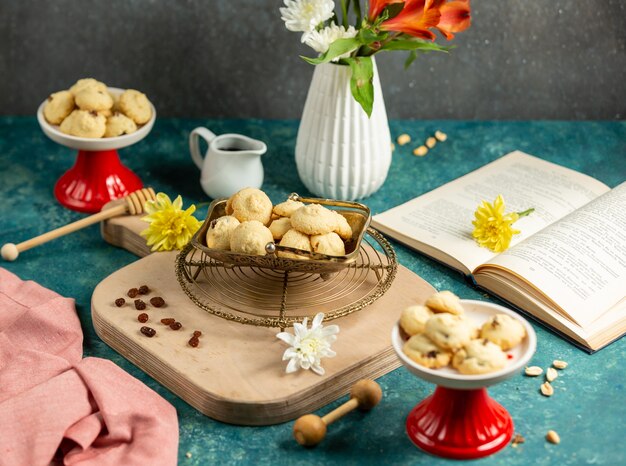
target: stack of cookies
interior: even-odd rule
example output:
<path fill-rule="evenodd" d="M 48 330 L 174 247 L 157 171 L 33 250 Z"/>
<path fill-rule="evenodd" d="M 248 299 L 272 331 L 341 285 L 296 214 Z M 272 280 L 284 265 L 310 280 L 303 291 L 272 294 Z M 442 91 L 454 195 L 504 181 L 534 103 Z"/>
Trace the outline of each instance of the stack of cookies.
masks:
<path fill-rule="evenodd" d="M 526 336 L 525 328 L 519 321 L 505 314 L 497 314 L 488 319 L 480 328 L 474 326 L 466 317 L 459 298 L 450 291 L 441 291 L 428 298 L 424 305 L 411 306 L 403 310 L 400 320 L 401 329 L 409 337 L 403 347 L 403 351 L 410 359 L 423 366 L 435 369 L 451 366 L 463 374 L 483 374 L 497 371 L 505 367 L 508 358 L 505 352 L 519 344 Z"/>
<path fill-rule="evenodd" d="M 215 219 L 207 230 L 206 239 L 207 247 L 217 249 L 255 255 L 266 255 L 265 245 L 273 242 L 285 247 L 332 256 L 342 256 L 346 254 L 344 241 L 352 239 L 352 230 L 345 217 L 318 204 L 305 204 L 299 201 L 287 200 L 274 206 L 269 198 L 263 191 L 253 188 L 244 188 L 228 199 L 226 207 L 226 216 Z M 278 257 L 307 260 L 308 256 L 285 251 L 277 251 Z"/>
<path fill-rule="evenodd" d="M 109 92 L 107 85 L 92 78 L 80 79 L 67 90 L 58 91 L 49 96 L 43 110 L 44 117 L 49 124 L 60 125 L 60 131 L 73 136 L 89 138 L 115 137 L 133 133 L 142 125 L 148 122 L 152 116 L 152 108 L 145 94 L 133 89 L 128 89 L 118 96 Z"/>

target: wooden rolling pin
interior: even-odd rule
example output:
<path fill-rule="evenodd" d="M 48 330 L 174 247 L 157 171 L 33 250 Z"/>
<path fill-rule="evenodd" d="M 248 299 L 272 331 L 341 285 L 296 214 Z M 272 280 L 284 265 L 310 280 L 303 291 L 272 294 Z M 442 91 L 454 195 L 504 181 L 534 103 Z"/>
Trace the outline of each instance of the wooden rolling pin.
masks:
<path fill-rule="evenodd" d="M 132 215 L 139 214 L 144 212 L 144 205 L 147 200 L 156 200 L 156 194 L 152 188 L 144 188 L 133 192 L 123 198 L 119 199 L 120 203 L 95 214 L 64 226 L 17 244 L 10 243 L 4 244 L 0 250 L 0 254 L 5 261 L 13 261 L 18 258 L 19 253 L 35 247 L 52 240 L 107 219 L 128 213 Z"/>
<path fill-rule="evenodd" d="M 379 385 L 372 380 L 364 379 L 357 382 L 352 388 L 350 394 L 350 400 L 340 406 L 334 410 L 322 417 L 312 414 L 305 415 L 297 419 L 294 425 L 293 434 L 296 440 L 300 445 L 307 446 L 315 446 L 325 438 L 327 426 L 339 419 L 349 412 L 357 408 L 366 411 L 371 409 L 379 403 L 382 397 L 382 391 Z"/>

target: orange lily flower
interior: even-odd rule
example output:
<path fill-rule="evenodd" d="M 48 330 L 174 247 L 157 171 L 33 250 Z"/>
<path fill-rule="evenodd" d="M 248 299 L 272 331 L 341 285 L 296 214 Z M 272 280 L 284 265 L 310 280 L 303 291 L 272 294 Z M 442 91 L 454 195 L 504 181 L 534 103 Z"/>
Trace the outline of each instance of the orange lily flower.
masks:
<path fill-rule="evenodd" d="M 454 33 L 463 31 L 469 27 L 471 22 L 470 11 L 470 0 L 405 0 L 404 8 L 397 16 L 382 23 L 381 30 L 400 32 L 424 39 L 435 40 L 435 34 L 429 29 L 436 28 L 450 41 L 454 37 Z M 369 17 L 371 22 L 380 14 L 387 5 L 394 3 L 400 3 L 404 0 L 370 0 Z"/>
<path fill-rule="evenodd" d="M 382 23 L 381 29 L 388 31 L 402 32 L 417 37 L 430 40 L 435 40 L 435 35 L 429 29 L 437 26 L 440 20 L 440 13 L 437 7 L 426 8 L 426 0 L 407 0 L 401 12 L 395 17 Z M 428 3 L 434 3 L 430 0 Z"/>
<path fill-rule="evenodd" d="M 469 27 L 471 22 L 470 9 L 470 0 L 454 0 L 456 1 L 447 2 L 441 6 L 440 10 L 441 16 L 436 28 L 449 40 L 455 38 L 453 33 L 465 31 Z"/>

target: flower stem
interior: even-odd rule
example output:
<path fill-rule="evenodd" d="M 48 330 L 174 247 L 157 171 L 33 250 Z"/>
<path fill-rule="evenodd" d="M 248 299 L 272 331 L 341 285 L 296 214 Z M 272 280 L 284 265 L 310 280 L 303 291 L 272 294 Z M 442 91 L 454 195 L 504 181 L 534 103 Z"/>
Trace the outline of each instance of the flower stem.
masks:
<path fill-rule="evenodd" d="M 533 212 L 534 212 L 535 209 L 534 208 L 530 208 L 524 211 L 520 212 L 518 212 L 519 219 L 525 216 L 527 216 Z"/>
<path fill-rule="evenodd" d="M 361 25 L 362 15 L 361 11 L 360 0 L 354 0 L 354 9 L 356 17 L 356 21 L 357 29 L 359 29 Z"/>
<path fill-rule="evenodd" d="M 342 24 L 347 30 L 348 26 L 348 12 L 349 8 L 350 0 L 341 0 L 342 20 Z"/>

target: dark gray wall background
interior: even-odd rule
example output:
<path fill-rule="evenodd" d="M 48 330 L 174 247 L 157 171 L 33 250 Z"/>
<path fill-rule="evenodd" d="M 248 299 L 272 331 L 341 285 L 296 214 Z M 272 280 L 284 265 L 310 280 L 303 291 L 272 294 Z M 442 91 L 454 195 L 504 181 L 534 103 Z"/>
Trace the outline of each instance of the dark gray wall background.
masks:
<path fill-rule="evenodd" d="M 115 86 L 137 88 L 147 93 L 162 116 L 258 118 L 300 118 L 313 68 L 297 56 L 313 52 L 299 43 L 299 34 L 286 31 L 277 8 L 283 3 L 277 0 L 108 0 L 60 0 L 54 1 L 0 0 L 0 115 L 32 115 L 41 101 L 51 92 L 69 87 L 77 78 L 91 76 Z M 454 119 L 623 119 L 626 114 L 626 0 L 472 0 L 473 26 L 454 40 L 455 49 L 450 55 L 433 54 L 420 57 L 409 70 L 403 71 L 404 52 L 377 56 L 389 118 Z"/>

